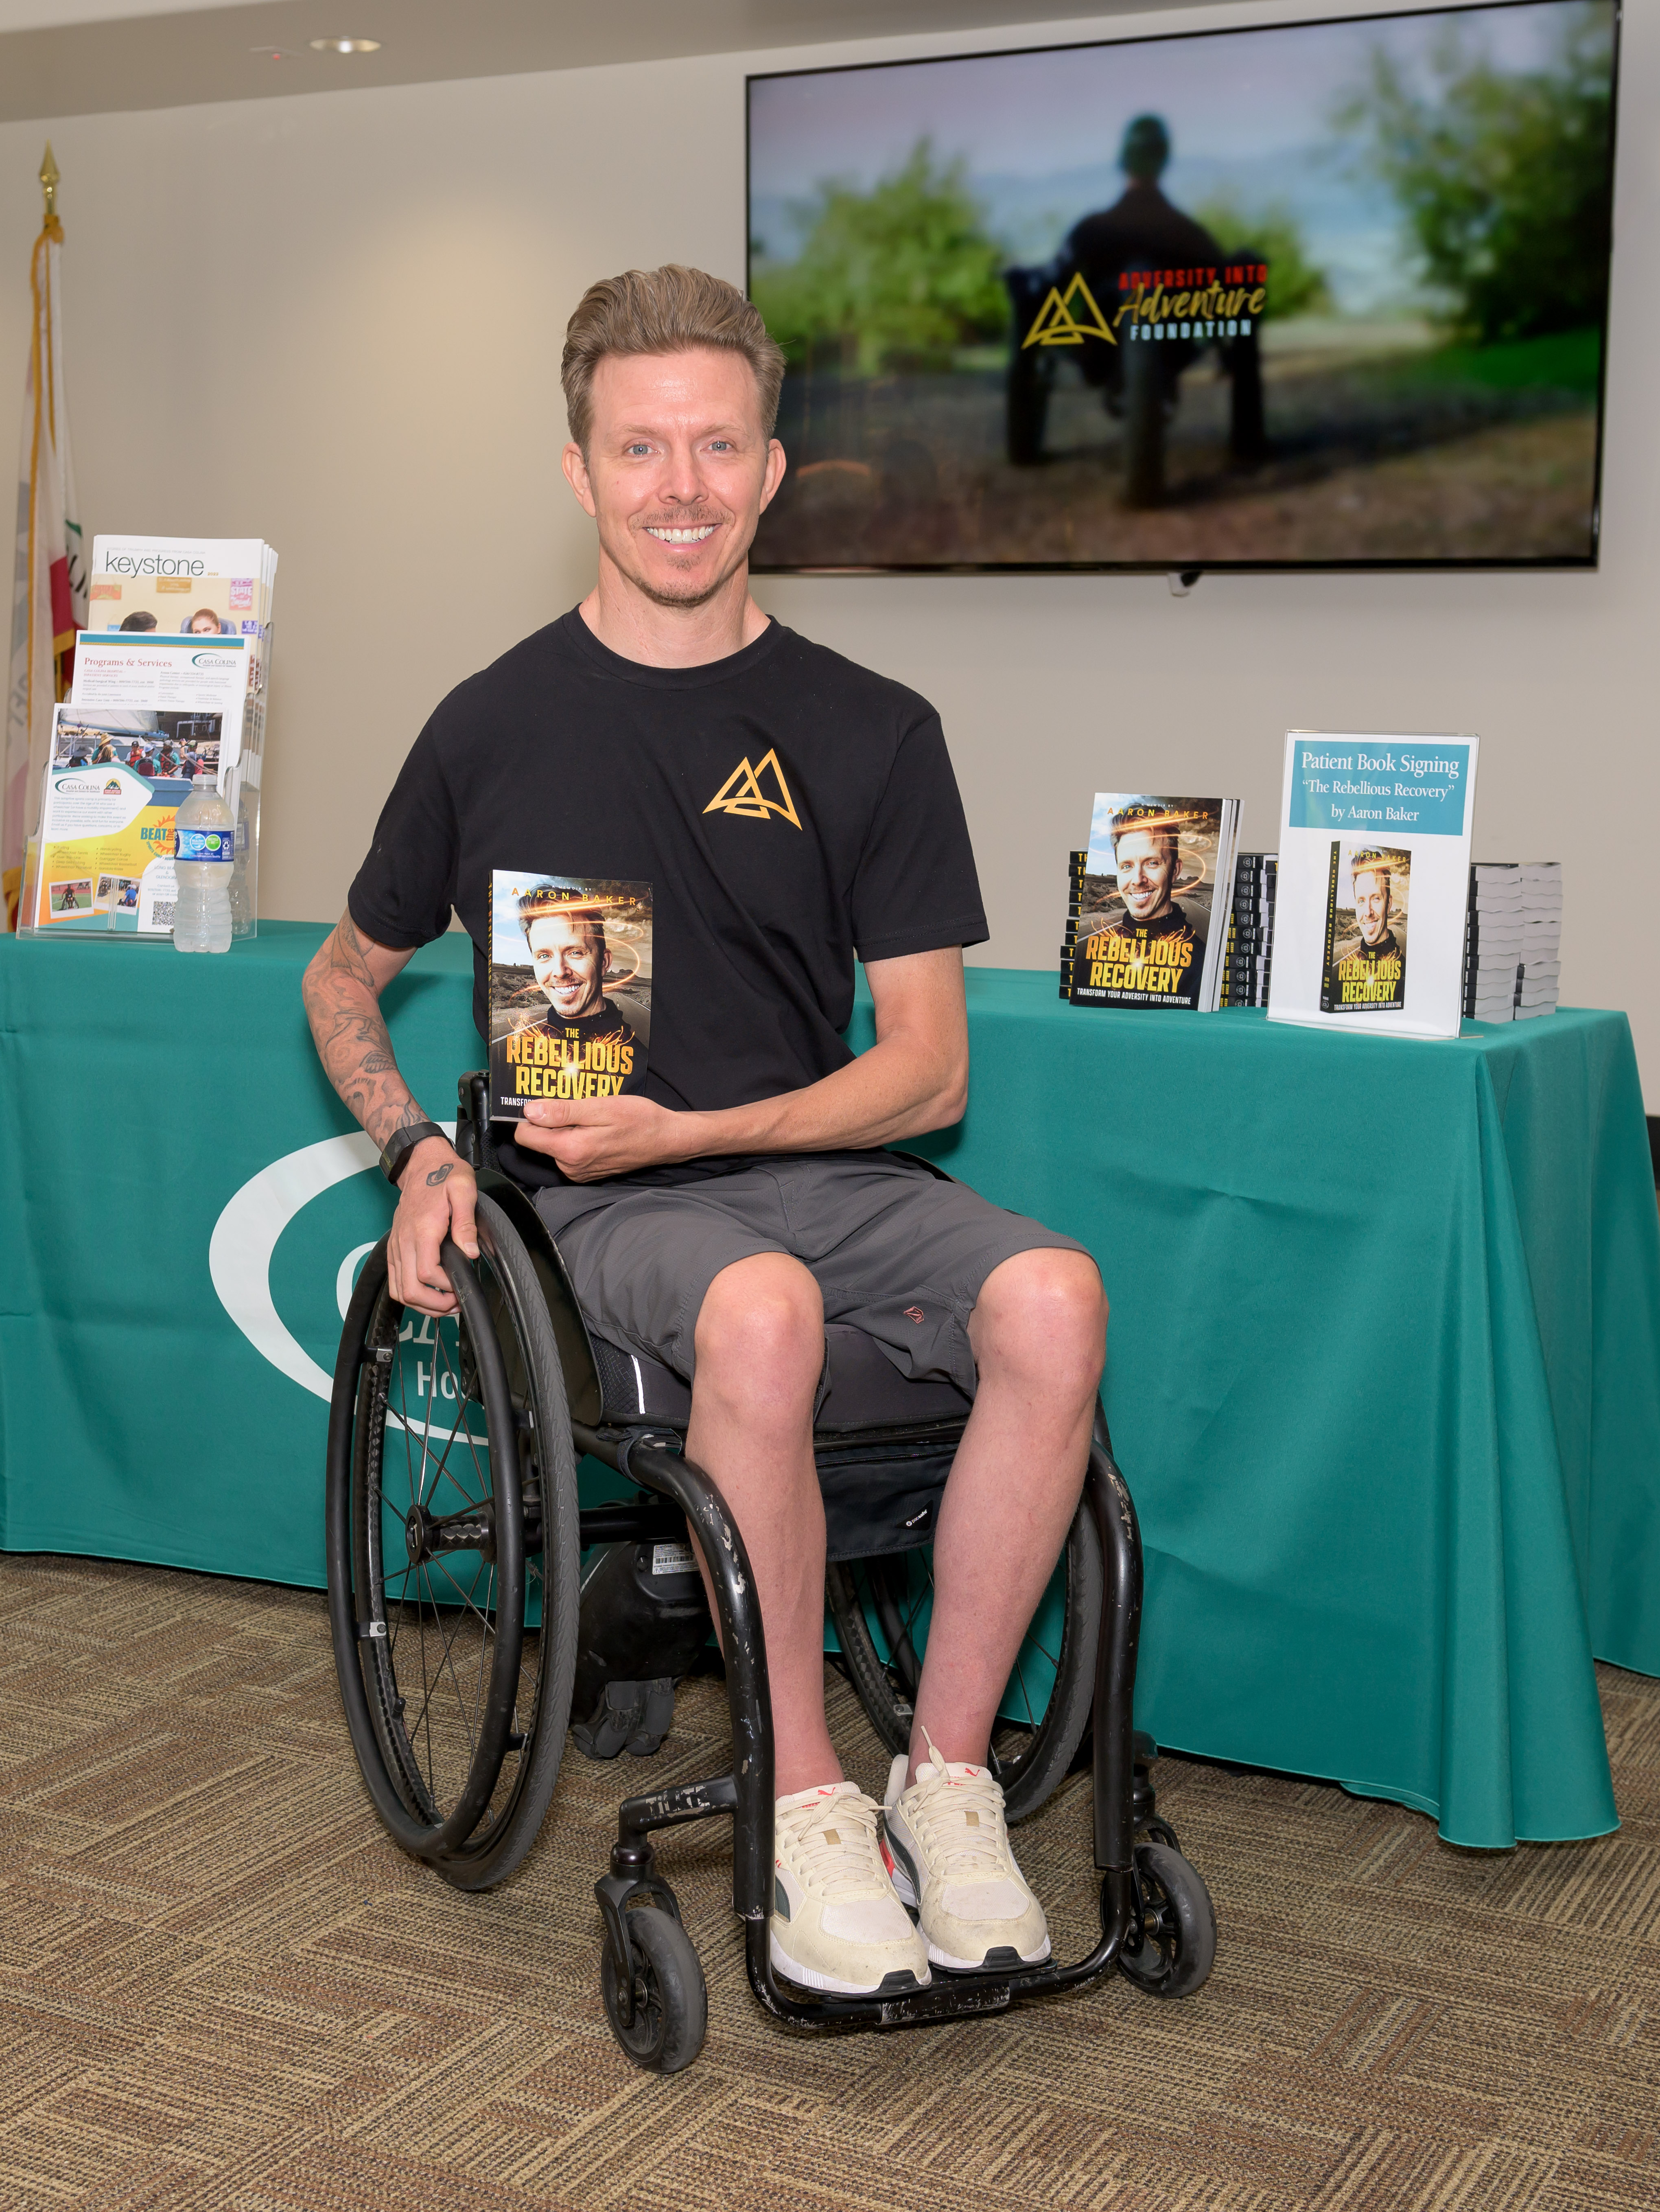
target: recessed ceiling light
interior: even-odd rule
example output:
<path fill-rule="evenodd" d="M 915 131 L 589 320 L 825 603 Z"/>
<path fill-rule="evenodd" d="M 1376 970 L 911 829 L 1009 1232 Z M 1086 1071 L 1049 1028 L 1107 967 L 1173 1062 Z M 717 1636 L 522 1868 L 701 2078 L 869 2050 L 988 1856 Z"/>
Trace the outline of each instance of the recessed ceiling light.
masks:
<path fill-rule="evenodd" d="M 350 38 L 319 38 L 308 42 L 313 51 L 343 54 L 370 53 L 379 50 L 380 42 L 377 40 Z"/>

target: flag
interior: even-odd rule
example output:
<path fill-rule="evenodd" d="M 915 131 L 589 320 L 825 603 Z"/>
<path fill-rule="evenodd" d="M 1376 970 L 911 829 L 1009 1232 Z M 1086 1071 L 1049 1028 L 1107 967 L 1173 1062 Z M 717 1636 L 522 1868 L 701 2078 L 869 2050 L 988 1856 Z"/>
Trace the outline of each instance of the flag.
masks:
<path fill-rule="evenodd" d="M 54 206 L 58 175 L 48 145 L 40 175 L 46 196 L 46 215 L 31 261 L 32 320 L 21 438 L 12 641 L 3 757 L 0 759 L 0 879 L 3 880 L 7 928 L 15 928 L 25 845 L 35 825 L 48 750 L 53 704 L 69 696 L 76 631 L 87 619 L 87 575 L 70 452 L 64 368 L 61 261 L 62 229 Z"/>

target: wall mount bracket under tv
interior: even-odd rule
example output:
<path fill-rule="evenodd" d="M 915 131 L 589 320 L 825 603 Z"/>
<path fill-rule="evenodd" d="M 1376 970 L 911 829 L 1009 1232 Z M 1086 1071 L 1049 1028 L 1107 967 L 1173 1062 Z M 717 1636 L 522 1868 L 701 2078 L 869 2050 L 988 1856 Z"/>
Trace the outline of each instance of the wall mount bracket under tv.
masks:
<path fill-rule="evenodd" d="M 1589 567 L 1596 562 L 1620 13 L 1618 0 L 1499 0 L 1495 3 L 751 76 L 748 84 L 748 289 L 789 356 L 778 429 L 791 465 L 753 549 L 758 573 Z"/>

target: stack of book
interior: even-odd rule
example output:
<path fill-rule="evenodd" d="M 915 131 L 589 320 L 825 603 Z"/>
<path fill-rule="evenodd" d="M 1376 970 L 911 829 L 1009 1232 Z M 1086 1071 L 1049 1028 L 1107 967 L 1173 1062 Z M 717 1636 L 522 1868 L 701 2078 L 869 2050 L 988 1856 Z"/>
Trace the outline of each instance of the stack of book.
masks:
<path fill-rule="evenodd" d="M 1061 948 L 1059 997 L 1063 1000 L 1069 1000 L 1081 893 L 1087 860 L 1087 850 L 1069 853 L 1068 895 L 1067 917 L 1063 943 Z"/>
<path fill-rule="evenodd" d="M 1523 949 L 1522 884 L 1519 864 L 1487 862 L 1470 866 L 1465 941 L 1463 1011 L 1465 1017 L 1487 1022 L 1510 1021 L 1514 1016 Z"/>
<path fill-rule="evenodd" d="M 1465 1016 L 1490 1023 L 1526 1018 L 1554 1012 L 1558 1003 L 1562 894 L 1560 862 L 1483 863 L 1472 865 L 1466 937 L 1464 1010 Z"/>
<path fill-rule="evenodd" d="M 1263 1007 L 1268 1004 L 1278 866 L 1276 854 L 1240 853 L 1236 861 L 1219 1005 L 1228 1007 Z"/>
<path fill-rule="evenodd" d="M 1560 950 L 1562 904 L 1561 866 L 1560 862 L 1520 863 L 1522 951 L 1518 970 L 1515 1018 L 1521 1020 L 1555 1011 L 1560 987 Z"/>

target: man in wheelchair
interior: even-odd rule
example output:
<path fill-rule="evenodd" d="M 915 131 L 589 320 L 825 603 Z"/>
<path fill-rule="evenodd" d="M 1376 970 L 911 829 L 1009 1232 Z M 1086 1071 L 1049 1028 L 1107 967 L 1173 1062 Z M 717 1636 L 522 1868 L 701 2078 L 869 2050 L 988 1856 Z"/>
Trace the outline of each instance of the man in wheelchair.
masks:
<path fill-rule="evenodd" d="M 772 432 L 785 360 L 741 293 L 702 272 L 674 266 L 594 284 L 570 320 L 563 358 L 566 479 L 597 527 L 598 580 L 583 603 L 453 690 L 419 735 L 392 789 L 341 921 L 306 974 L 306 1008 L 330 1079 L 377 1144 L 400 1194 L 387 1257 L 391 1296 L 426 1315 L 455 1310 L 440 1244 L 476 1255 L 474 1176 L 401 1079 L 377 1000 L 390 981 L 457 912 L 475 942 L 475 1018 L 485 1030 L 492 870 L 650 882 L 654 894 L 654 972 L 648 1070 L 643 1094 L 530 1103 L 516 1133 L 495 1133 L 502 1165 L 535 1195 L 594 1334 L 668 1365 L 692 1384 L 686 1452 L 716 1480 L 747 1547 L 762 1609 L 776 1747 L 774 1969 L 807 1989 L 849 1994 L 928 1984 L 931 1968 L 978 1970 L 1048 1957 L 1045 1916 L 1015 1865 L 987 1751 L 1001 1693 L 1079 1504 L 1104 1353 L 1106 1304 L 1095 1263 L 1076 1242 L 1003 1210 L 884 1148 L 961 1117 L 969 1074 L 961 948 L 987 938 L 971 846 L 939 720 L 924 700 L 770 620 L 748 592 L 748 550 L 786 463 Z M 896 1758 L 881 1808 L 843 1776 L 826 1727 L 822 1644 L 827 1538 L 811 1432 L 826 1371 L 826 1323 L 856 1325 L 902 1374 L 949 1378 L 973 1402 L 935 1530 L 935 1596 L 909 1753 Z M 875 1008 L 876 1043 L 857 1059 L 843 1040 L 862 960 Z"/>

